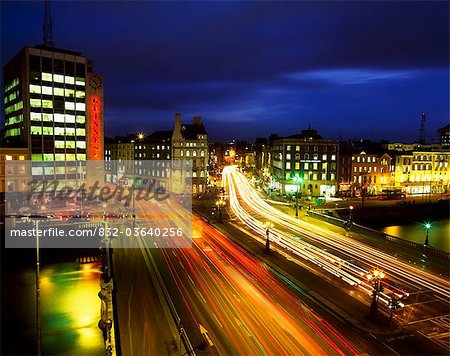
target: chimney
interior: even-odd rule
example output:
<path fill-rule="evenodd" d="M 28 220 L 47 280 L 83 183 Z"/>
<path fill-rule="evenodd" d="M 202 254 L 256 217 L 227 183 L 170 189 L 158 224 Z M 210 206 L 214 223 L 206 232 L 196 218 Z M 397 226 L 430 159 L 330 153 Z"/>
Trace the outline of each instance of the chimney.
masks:
<path fill-rule="evenodd" d="M 180 139 L 181 137 L 181 113 L 177 112 L 176 114 L 175 112 L 175 123 L 172 137 L 174 138 L 172 139 Z"/>
<path fill-rule="evenodd" d="M 202 122 L 202 120 L 201 116 L 194 116 L 193 119 L 193 124 L 197 126 L 200 126 Z"/>

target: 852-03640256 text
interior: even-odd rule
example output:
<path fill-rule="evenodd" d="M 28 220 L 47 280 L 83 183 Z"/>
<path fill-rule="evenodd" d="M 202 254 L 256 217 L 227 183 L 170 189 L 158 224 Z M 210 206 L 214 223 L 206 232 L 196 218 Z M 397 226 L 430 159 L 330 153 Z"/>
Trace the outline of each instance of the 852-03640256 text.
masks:
<path fill-rule="evenodd" d="M 37 229 L 35 227 L 27 229 L 10 229 L 10 237 L 37 237 L 35 236 L 44 237 L 94 237 L 96 236 L 117 237 L 183 237 L 184 234 L 183 229 L 174 227 L 156 227 L 143 228 L 139 227 L 133 228 L 124 228 L 122 229 L 113 227 L 109 228 L 95 226 L 89 229 L 63 229 L 56 227 L 48 227 Z"/>

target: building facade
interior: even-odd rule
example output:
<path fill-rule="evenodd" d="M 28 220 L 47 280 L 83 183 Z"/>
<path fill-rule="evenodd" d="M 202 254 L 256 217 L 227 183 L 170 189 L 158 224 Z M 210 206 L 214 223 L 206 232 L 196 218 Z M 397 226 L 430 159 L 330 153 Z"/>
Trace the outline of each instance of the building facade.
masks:
<path fill-rule="evenodd" d="M 450 166 L 449 168 L 450 153 L 446 150 L 438 151 L 415 151 L 398 153 L 395 157 L 394 185 L 403 191 L 408 194 L 437 194 L 448 193 L 450 188 Z"/>
<path fill-rule="evenodd" d="M 172 138 L 172 154 L 173 170 L 175 170 L 173 180 L 179 182 L 190 181 L 192 185 L 192 194 L 198 194 L 203 192 L 207 189 L 208 183 L 208 158 L 209 160 L 207 133 L 200 116 L 194 116 L 192 124 L 181 124 L 181 113 L 175 113 L 175 123 Z M 187 171 L 177 170 L 175 166 L 181 161 L 186 161 L 188 165 Z M 180 190 L 177 187 L 174 191 Z M 187 176 L 182 176 L 185 172 Z"/>
<path fill-rule="evenodd" d="M 316 130 L 304 130 L 299 134 L 293 135 L 285 138 L 281 138 L 274 141 L 271 154 L 272 160 L 271 170 L 272 172 L 272 178 L 271 187 L 282 194 L 293 193 L 298 190 L 304 196 L 335 196 L 337 188 L 337 167 L 339 146 L 338 141 L 322 139 Z M 302 178 L 302 183 L 298 184 L 294 179 L 294 177 Z"/>
<path fill-rule="evenodd" d="M 92 62 L 77 52 L 41 46 L 23 48 L 4 68 L 5 138 L 19 146 L 28 148 L 33 165 L 32 170 L 33 177 L 40 176 L 73 179 L 77 173 L 73 168 L 76 161 L 97 160 L 103 159 L 104 148 L 103 143 L 104 130 L 103 123 L 103 77 L 92 72 Z"/>
<path fill-rule="evenodd" d="M 443 147 L 441 148 L 449 149 L 450 147 L 450 124 L 447 124 L 447 125 L 437 130 L 438 132 L 439 144 Z"/>

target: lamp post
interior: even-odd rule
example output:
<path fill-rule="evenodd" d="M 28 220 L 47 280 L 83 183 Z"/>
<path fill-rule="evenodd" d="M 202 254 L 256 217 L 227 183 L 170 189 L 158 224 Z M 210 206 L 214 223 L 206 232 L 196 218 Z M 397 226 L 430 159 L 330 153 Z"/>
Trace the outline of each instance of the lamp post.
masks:
<path fill-rule="evenodd" d="M 426 237 L 425 241 L 424 246 L 429 246 L 429 230 L 431 227 L 431 223 L 427 222 L 426 224 L 425 222 L 426 233 Z"/>
<path fill-rule="evenodd" d="M 303 182 L 303 178 L 297 176 L 293 178 L 294 182 L 296 182 L 297 187 L 296 194 L 295 211 L 295 215 L 297 219 L 298 217 L 298 199 L 299 185 Z"/>
<path fill-rule="evenodd" d="M 349 207 L 349 216 L 348 225 L 348 229 L 350 229 L 352 224 L 353 218 L 353 210 L 354 208 L 351 204 Z"/>
<path fill-rule="evenodd" d="M 373 318 L 377 315 L 378 309 L 378 302 L 379 294 L 383 291 L 382 280 L 385 276 L 386 275 L 382 272 L 378 270 L 374 270 L 373 272 L 368 274 L 367 278 L 369 282 L 373 282 L 372 299 L 370 307 L 370 314 Z"/>
<path fill-rule="evenodd" d="M 274 227 L 274 224 L 272 222 L 268 221 L 264 225 L 266 229 L 266 239 L 265 252 L 268 253 L 270 252 L 270 242 L 269 237 L 270 229 Z"/>
<path fill-rule="evenodd" d="M 224 199 L 218 199 L 215 204 L 216 204 L 219 214 L 219 222 L 222 222 L 222 207 L 226 206 L 224 205 L 226 204 Z"/>

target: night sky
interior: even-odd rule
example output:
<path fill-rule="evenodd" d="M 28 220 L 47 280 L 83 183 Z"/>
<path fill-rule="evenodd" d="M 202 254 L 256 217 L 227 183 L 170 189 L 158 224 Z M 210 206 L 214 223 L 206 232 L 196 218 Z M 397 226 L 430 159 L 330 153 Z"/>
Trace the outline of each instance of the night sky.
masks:
<path fill-rule="evenodd" d="M 293 134 L 310 125 L 326 138 L 362 138 L 413 141 L 418 139 L 422 110 L 428 113 L 426 128 L 428 142 L 436 137 L 436 129 L 449 123 L 449 1 L 403 2 L 258 2 L 52 2 L 53 28 L 56 47 L 79 51 L 94 61 L 94 69 L 105 76 L 105 128 L 108 135 L 121 134 L 172 128 L 174 112 L 181 112 L 185 121 L 191 121 L 193 115 L 201 115 L 212 140 L 237 138 L 250 139 L 275 133 L 286 135 Z M 1 1 L 1 56 L 2 66 L 25 45 L 32 46 L 42 43 L 43 2 Z"/>

